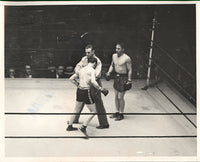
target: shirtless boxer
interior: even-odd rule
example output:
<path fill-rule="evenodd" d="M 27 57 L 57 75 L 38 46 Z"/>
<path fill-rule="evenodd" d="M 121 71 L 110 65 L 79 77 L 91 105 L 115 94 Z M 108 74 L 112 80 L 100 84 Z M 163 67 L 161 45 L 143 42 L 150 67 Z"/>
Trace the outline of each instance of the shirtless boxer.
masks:
<path fill-rule="evenodd" d="M 108 71 L 106 75 L 107 77 L 108 78 L 109 78 L 111 73 L 113 70 L 114 68 L 115 72 L 114 85 L 113 85 L 115 92 L 115 97 L 116 113 L 109 117 L 113 118 L 117 118 L 114 120 L 121 120 L 125 117 L 123 115 L 125 104 L 124 97 L 126 90 L 128 90 L 131 88 L 132 84 L 132 64 L 131 59 L 128 55 L 124 53 L 124 46 L 122 43 L 118 43 L 116 46 L 116 53 L 114 53 L 112 57 L 112 61 Z"/>
<path fill-rule="evenodd" d="M 70 119 L 69 124 L 66 130 L 69 131 L 77 130 L 77 128 L 74 128 L 72 125 L 74 121 L 76 114 L 80 112 L 81 107 L 82 109 L 83 102 L 87 106 L 91 113 L 88 118 L 83 124 L 80 129 L 82 132 L 86 132 L 86 127 L 87 127 L 89 123 L 95 115 L 96 111 L 96 108 L 94 100 L 91 94 L 91 85 L 92 85 L 97 89 L 103 93 L 105 95 L 109 94 L 108 93 L 108 90 L 104 89 L 96 82 L 95 69 L 94 69 L 97 63 L 97 59 L 93 57 L 89 59 L 88 60 L 88 64 L 79 71 L 79 73 L 75 73 L 75 74 L 71 76 L 69 80 L 77 86 L 76 99 L 76 104 L 74 112 L 74 116 L 73 114 Z M 75 80 L 79 78 L 79 82 L 78 80 Z"/>

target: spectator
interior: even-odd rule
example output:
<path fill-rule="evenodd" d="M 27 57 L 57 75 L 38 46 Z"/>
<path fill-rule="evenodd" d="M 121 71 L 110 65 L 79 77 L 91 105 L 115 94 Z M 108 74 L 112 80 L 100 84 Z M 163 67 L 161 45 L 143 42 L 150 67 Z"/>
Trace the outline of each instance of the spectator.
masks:
<path fill-rule="evenodd" d="M 64 67 L 62 66 L 58 66 L 58 68 L 56 72 L 56 78 L 66 78 L 66 76 L 64 72 Z"/>
<path fill-rule="evenodd" d="M 15 69 L 11 68 L 9 70 L 9 78 L 15 78 L 16 76 Z"/>
<path fill-rule="evenodd" d="M 56 67 L 54 66 L 49 66 L 48 69 L 46 76 L 46 78 L 56 78 Z"/>
<path fill-rule="evenodd" d="M 66 78 L 67 78 L 71 77 L 74 73 L 74 70 L 72 66 L 67 66 L 65 72 Z"/>
<path fill-rule="evenodd" d="M 32 73 L 31 66 L 29 65 L 25 65 L 25 78 L 32 78 Z"/>
<path fill-rule="evenodd" d="M 30 65 L 25 65 L 25 69 L 22 69 L 24 70 L 19 72 L 19 77 L 22 78 L 32 78 L 33 77 L 33 73 Z"/>

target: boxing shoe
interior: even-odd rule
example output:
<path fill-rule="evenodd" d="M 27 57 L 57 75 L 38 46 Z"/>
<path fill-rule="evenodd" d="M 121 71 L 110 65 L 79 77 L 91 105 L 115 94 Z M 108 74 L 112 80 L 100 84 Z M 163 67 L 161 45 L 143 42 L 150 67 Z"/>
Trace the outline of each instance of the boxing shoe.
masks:
<path fill-rule="evenodd" d="M 115 117 L 119 116 L 119 112 L 117 112 L 113 114 L 109 117 L 112 118 L 117 118 Z"/>
<path fill-rule="evenodd" d="M 77 128 L 76 128 L 71 125 L 69 125 L 66 129 L 66 131 L 74 131 L 79 129 Z"/>
<path fill-rule="evenodd" d="M 124 118 L 123 114 L 119 114 L 116 118 L 115 121 L 119 121 L 123 119 L 124 119 Z"/>
<path fill-rule="evenodd" d="M 87 133 L 86 130 L 87 127 L 83 125 L 80 127 L 79 126 L 79 130 L 83 133 Z"/>
<path fill-rule="evenodd" d="M 109 125 L 104 125 L 106 126 L 98 126 L 95 128 L 100 129 L 104 129 L 109 128 Z"/>
<path fill-rule="evenodd" d="M 89 137 L 86 131 L 86 127 L 88 127 L 83 125 L 79 128 L 79 131 L 83 133 L 83 134 L 86 136 L 82 138 L 86 139 L 89 139 Z"/>

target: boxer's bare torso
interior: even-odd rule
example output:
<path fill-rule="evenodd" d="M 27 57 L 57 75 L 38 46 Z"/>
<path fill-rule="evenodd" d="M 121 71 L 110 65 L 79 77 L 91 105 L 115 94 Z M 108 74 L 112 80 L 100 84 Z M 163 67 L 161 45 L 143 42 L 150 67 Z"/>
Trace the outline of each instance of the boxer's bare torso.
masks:
<path fill-rule="evenodd" d="M 119 55 L 115 53 L 114 55 L 113 53 L 112 59 L 114 64 L 115 72 L 122 74 L 126 74 L 128 72 L 127 65 L 127 64 L 131 62 L 131 60 L 129 56 L 128 55 L 124 53 L 120 56 L 117 56 Z"/>

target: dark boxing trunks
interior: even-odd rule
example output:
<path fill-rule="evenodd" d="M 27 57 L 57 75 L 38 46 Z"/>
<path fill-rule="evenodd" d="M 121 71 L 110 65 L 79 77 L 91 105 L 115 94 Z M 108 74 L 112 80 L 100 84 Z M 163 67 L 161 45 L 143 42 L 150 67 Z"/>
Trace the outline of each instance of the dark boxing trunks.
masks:
<path fill-rule="evenodd" d="M 114 86 L 113 84 L 114 89 L 115 89 L 120 92 L 122 92 L 126 91 L 125 86 L 126 82 L 127 84 L 128 78 L 128 74 L 123 74 L 115 73 L 114 80 Z"/>
<path fill-rule="evenodd" d="M 89 89 L 83 89 L 77 88 L 76 95 L 76 101 L 83 102 L 86 104 L 93 104 L 94 102 L 94 101 L 91 95 L 91 90 Z"/>

